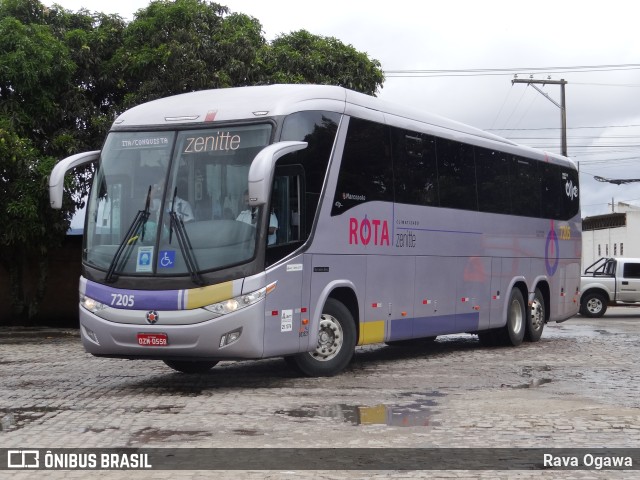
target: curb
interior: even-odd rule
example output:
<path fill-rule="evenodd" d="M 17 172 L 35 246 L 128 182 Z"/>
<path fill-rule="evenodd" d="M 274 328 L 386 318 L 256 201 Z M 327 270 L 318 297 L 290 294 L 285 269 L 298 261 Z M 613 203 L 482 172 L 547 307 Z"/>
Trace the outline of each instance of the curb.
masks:
<path fill-rule="evenodd" d="M 53 338 L 76 337 L 80 337 L 79 329 L 61 328 L 37 327 L 0 327 L 0 339 L 29 338 Z"/>

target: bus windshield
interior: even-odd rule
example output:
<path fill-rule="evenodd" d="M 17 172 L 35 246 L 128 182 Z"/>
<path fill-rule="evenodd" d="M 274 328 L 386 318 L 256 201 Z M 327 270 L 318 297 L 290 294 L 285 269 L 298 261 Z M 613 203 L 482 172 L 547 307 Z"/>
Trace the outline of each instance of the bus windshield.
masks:
<path fill-rule="evenodd" d="M 107 271 L 111 275 L 175 276 L 215 270 L 248 261 L 254 257 L 262 208 L 250 208 L 247 203 L 248 173 L 253 158 L 270 141 L 272 128 L 271 123 L 202 130 L 129 132 L 111 132 L 105 144 L 87 208 L 88 214 L 85 239 L 84 260 L 92 267 Z"/>

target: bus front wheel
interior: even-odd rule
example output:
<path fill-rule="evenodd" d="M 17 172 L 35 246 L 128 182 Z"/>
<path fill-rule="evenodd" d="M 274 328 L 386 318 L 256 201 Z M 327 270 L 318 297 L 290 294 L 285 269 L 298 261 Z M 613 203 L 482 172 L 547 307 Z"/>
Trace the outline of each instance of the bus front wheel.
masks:
<path fill-rule="evenodd" d="M 523 342 L 526 326 L 527 311 L 523 295 L 519 289 L 515 288 L 511 292 L 507 308 L 507 322 L 500 332 L 501 338 L 501 344 L 509 346 L 518 346 Z"/>
<path fill-rule="evenodd" d="M 305 375 L 310 377 L 327 376 L 332 376 L 342 371 L 350 362 L 354 354 L 356 342 L 356 334 L 355 323 L 350 311 L 345 305 L 330 297 L 325 304 L 319 323 L 318 340 L 316 347 L 313 351 L 300 353 L 286 358 L 287 362 Z"/>

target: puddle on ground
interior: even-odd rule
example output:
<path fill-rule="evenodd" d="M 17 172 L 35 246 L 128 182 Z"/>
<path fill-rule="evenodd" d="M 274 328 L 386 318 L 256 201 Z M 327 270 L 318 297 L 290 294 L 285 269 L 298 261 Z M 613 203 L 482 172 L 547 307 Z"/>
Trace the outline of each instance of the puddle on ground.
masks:
<path fill-rule="evenodd" d="M 127 413 L 135 413 L 133 414 L 142 413 L 149 413 L 172 414 L 176 414 L 181 413 L 184 407 L 180 406 L 170 405 L 156 405 L 152 407 L 128 407 L 123 410 Z"/>
<path fill-rule="evenodd" d="M 382 425 L 400 427 L 433 426 L 438 424 L 432 420 L 433 413 L 437 413 L 431 408 L 438 403 L 430 397 L 438 397 L 443 395 L 435 392 L 431 394 L 402 394 L 402 396 L 421 396 L 411 403 L 400 405 L 392 405 L 382 404 L 371 406 L 359 406 L 343 404 L 331 405 L 318 405 L 304 406 L 298 409 L 276 411 L 275 414 L 284 415 L 296 418 L 329 418 L 356 426 L 365 425 Z"/>
<path fill-rule="evenodd" d="M 529 388 L 536 388 L 542 385 L 552 382 L 552 379 L 548 378 L 536 378 L 526 383 L 518 384 L 514 385 L 506 384 L 502 384 L 500 388 L 524 389 Z"/>
<path fill-rule="evenodd" d="M 521 375 L 525 377 L 532 377 L 535 373 L 540 372 L 548 372 L 552 371 L 552 367 L 549 365 L 543 365 L 539 366 L 525 366 L 521 368 Z"/>
<path fill-rule="evenodd" d="M 264 435 L 264 433 L 254 429 L 235 429 L 231 431 L 236 435 L 247 436 L 257 436 Z"/>
<path fill-rule="evenodd" d="M 51 407 L 35 407 L 31 408 L 2 410 L 0 408 L 0 431 L 5 431 L 16 430 L 24 427 L 30 423 L 38 420 L 43 417 L 48 413 L 61 411 L 66 409 Z"/>
<path fill-rule="evenodd" d="M 561 336 L 565 336 L 565 334 L 569 334 L 573 337 L 578 338 L 598 338 L 604 335 L 620 335 L 617 333 L 611 332 L 603 328 L 598 328 L 594 329 L 591 325 L 571 324 L 563 324 L 559 325 L 554 325 L 547 329 L 545 329 L 545 334 L 547 338 Z"/>
<path fill-rule="evenodd" d="M 211 432 L 195 430 L 194 431 L 184 430 L 168 430 L 150 427 L 146 427 L 134 433 L 126 446 L 141 445 L 145 445 L 151 443 L 173 442 L 171 443 L 195 441 L 199 439 L 208 437 Z"/>
<path fill-rule="evenodd" d="M 551 365 L 530 365 L 521 367 L 520 375 L 530 380 L 525 383 L 515 384 L 502 384 L 501 388 L 525 389 L 526 388 L 536 388 L 542 385 L 552 382 L 551 378 L 538 374 L 541 372 L 551 372 L 553 369 Z"/>

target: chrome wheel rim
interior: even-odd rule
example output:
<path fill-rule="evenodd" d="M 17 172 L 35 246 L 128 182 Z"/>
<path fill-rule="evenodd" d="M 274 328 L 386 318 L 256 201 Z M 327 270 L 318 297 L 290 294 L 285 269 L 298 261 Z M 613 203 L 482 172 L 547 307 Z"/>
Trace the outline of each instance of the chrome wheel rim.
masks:
<path fill-rule="evenodd" d="M 545 317 L 544 306 L 540 299 L 536 298 L 533 302 L 531 306 L 531 325 L 534 330 L 539 330 L 544 324 Z"/>
<path fill-rule="evenodd" d="M 595 314 L 596 314 L 600 312 L 602 308 L 602 302 L 597 298 L 591 298 L 587 303 L 587 308 L 590 313 Z"/>
<path fill-rule="evenodd" d="M 328 361 L 334 358 L 339 352 L 342 346 L 344 337 L 342 327 L 335 317 L 327 314 L 322 314 L 320 322 L 318 336 L 318 341 L 316 349 L 309 354 L 315 359 L 321 361 Z"/>
<path fill-rule="evenodd" d="M 510 314 L 509 316 L 512 327 L 513 332 L 516 333 L 521 331 L 523 324 L 523 318 L 522 309 L 519 301 L 516 299 L 511 302 L 510 308 Z"/>

